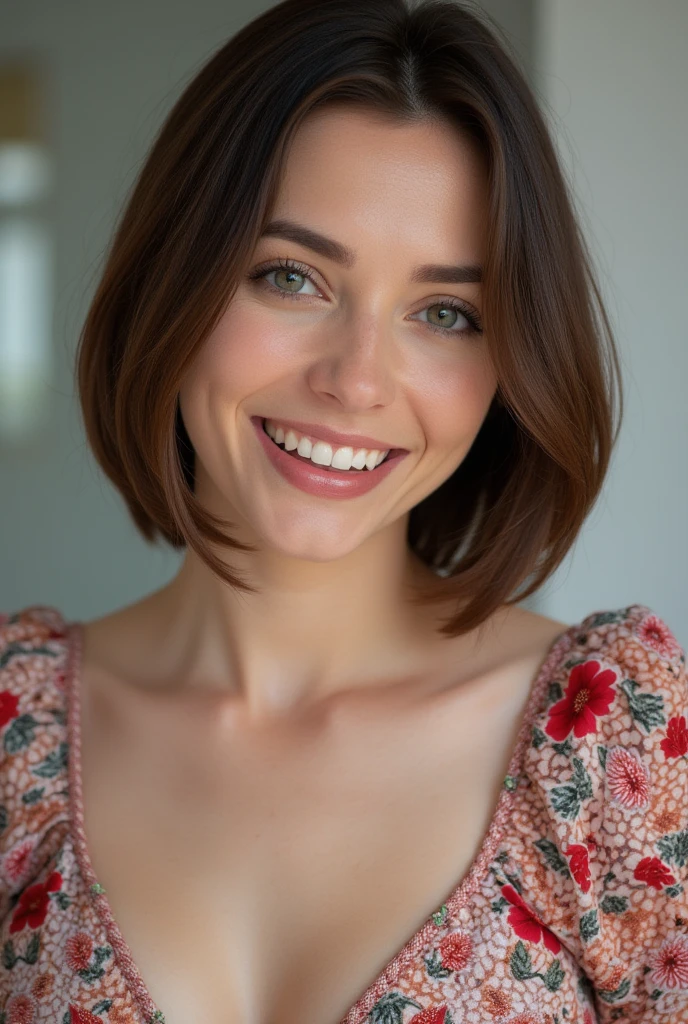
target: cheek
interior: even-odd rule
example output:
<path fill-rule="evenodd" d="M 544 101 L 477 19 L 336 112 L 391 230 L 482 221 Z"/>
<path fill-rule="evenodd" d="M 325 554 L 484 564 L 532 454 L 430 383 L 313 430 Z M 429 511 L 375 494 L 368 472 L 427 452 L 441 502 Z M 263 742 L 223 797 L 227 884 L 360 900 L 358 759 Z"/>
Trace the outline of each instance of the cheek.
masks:
<path fill-rule="evenodd" d="M 281 329 L 249 304 L 235 299 L 204 344 L 196 358 L 185 382 L 185 389 L 192 387 L 219 396 L 226 402 L 239 401 L 264 387 L 287 372 L 297 351 L 295 339 L 291 339 L 288 331 Z"/>
<path fill-rule="evenodd" d="M 495 376 L 484 353 L 479 353 L 450 366 L 445 365 L 442 372 L 426 373 L 421 379 L 423 384 L 414 388 L 417 415 L 424 427 L 428 448 L 433 448 L 439 457 L 465 454 L 477 435 L 490 407 L 497 385 Z"/>

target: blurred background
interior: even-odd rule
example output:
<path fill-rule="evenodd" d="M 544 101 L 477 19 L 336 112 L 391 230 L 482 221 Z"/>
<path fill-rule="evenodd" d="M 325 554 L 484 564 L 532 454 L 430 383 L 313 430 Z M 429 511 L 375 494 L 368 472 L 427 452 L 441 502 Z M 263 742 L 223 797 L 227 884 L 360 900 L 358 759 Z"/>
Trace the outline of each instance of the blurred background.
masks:
<path fill-rule="evenodd" d="M 15 611 L 29 604 L 56 605 L 68 619 L 93 619 L 159 588 L 176 573 L 182 554 L 147 545 L 137 534 L 118 495 L 96 465 L 85 442 L 72 378 L 77 337 L 97 282 L 116 217 L 160 124 L 187 83 L 225 39 L 271 4 L 250 0 L 47 0 L 0 0 L 0 610 Z M 684 291 L 688 260 L 688 136 L 685 107 L 688 90 L 688 1 L 678 0 L 486 0 L 480 5 L 498 25 L 525 72 L 553 132 L 598 269 L 599 279 L 621 353 L 627 404 L 622 432 L 602 496 L 563 566 L 545 588 L 523 605 L 570 624 L 595 611 L 639 603 L 649 605 L 672 629 L 683 646 L 688 645 L 688 402 L 688 331 Z"/>

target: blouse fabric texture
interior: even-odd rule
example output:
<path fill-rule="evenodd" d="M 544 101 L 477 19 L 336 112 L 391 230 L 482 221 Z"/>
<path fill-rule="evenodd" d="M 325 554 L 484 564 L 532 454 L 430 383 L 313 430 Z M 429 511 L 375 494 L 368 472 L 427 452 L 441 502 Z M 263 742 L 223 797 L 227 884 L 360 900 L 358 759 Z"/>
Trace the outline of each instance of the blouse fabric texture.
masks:
<path fill-rule="evenodd" d="M 688 1024 L 688 691 L 685 653 L 668 626 L 648 606 L 638 605 L 592 613 L 556 638 L 532 683 L 509 766 L 488 828 L 470 870 L 387 965 L 371 964 L 371 982 L 338 1024 L 656 1024 Z M 151 1024 L 164 1021 L 165 1006 L 154 1003 L 109 906 L 106 886 L 94 874 L 84 827 L 80 767 L 79 661 L 82 641 L 80 622 L 68 622 L 54 606 L 33 605 L 0 617 L 0 1024 Z"/>

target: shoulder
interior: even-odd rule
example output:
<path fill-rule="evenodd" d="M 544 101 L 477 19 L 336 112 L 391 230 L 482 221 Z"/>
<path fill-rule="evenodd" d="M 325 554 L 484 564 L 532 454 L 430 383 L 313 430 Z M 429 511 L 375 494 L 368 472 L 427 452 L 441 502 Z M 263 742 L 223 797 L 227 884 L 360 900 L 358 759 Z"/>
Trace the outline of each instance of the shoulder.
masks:
<path fill-rule="evenodd" d="M 651 747 L 660 739 L 658 730 L 667 729 L 669 720 L 687 711 L 688 687 L 686 673 L 686 653 L 667 624 L 647 606 L 636 604 L 621 609 L 593 613 L 570 630 L 571 641 L 563 661 L 558 667 L 558 682 L 550 686 L 548 704 L 541 717 L 543 730 L 547 737 L 559 743 L 581 741 L 575 744 L 579 748 L 589 746 L 593 737 L 599 747 L 600 742 L 620 742 Z M 606 767 L 606 756 L 599 751 L 602 769 Z M 650 736 L 651 742 L 643 743 Z"/>
<path fill-rule="evenodd" d="M 594 612 L 568 630 L 546 679 L 547 691 L 532 724 L 532 742 L 526 762 L 530 776 L 546 788 L 554 816 L 562 821 L 576 821 L 587 797 L 594 798 L 606 807 L 605 827 L 613 820 L 623 829 L 628 813 L 655 810 L 679 774 L 688 787 L 684 758 L 688 753 L 688 681 L 686 673 L 686 653 L 667 624 L 648 606 L 637 604 L 615 610 Z M 559 783 L 566 771 L 573 772 L 570 788 L 563 789 Z M 672 798 L 671 807 L 679 809 Z"/>
<path fill-rule="evenodd" d="M 7 903 L 40 868 L 44 842 L 58 820 L 67 821 L 67 768 L 68 762 L 66 680 L 69 627 L 61 613 L 53 607 L 34 605 L 12 613 L 0 613 L 0 919 Z"/>
<path fill-rule="evenodd" d="M 68 644 L 69 627 L 61 613 L 56 608 L 34 605 L 12 613 L 0 612 L 0 721 L 1 763 L 6 763 L 7 756 L 24 745 L 11 735 L 17 732 L 16 723 L 47 700 L 54 704 L 64 702 L 65 656 Z"/>
<path fill-rule="evenodd" d="M 684 991 L 677 1005 L 688 1010 L 688 686 L 685 651 L 667 623 L 648 606 L 637 604 L 618 609 L 593 613 L 571 628 L 548 679 L 548 692 L 533 722 L 526 766 L 532 816 L 532 844 L 546 860 L 547 877 L 541 878 L 543 903 L 550 906 L 554 928 L 576 953 L 603 1004 L 623 1005 L 628 1021 L 645 1020 L 644 1012 L 674 1011 L 678 981 Z M 681 979 L 670 964 L 681 961 Z"/>

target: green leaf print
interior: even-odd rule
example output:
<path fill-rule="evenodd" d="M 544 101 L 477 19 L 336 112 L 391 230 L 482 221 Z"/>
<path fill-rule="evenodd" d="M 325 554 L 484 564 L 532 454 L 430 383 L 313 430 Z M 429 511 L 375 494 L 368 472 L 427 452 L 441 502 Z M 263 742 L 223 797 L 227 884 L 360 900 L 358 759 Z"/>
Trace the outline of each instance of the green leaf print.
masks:
<path fill-rule="evenodd" d="M 601 900 L 600 907 L 603 913 L 612 913 L 617 914 L 624 913 L 628 908 L 628 898 L 607 893 Z"/>
<path fill-rule="evenodd" d="M 36 647 L 31 644 L 24 644 L 14 640 L 14 643 L 8 643 L 0 656 L 0 669 L 4 669 L 11 661 L 15 654 L 46 654 L 50 657 L 57 657 L 56 652 L 48 647 Z"/>
<path fill-rule="evenodd" d="M 580 917 L 579 928 L 581 938 L 585 943 L 589 942 L 599 934 L 599 922 L 596 908 L 592 908 Z"/>
<path fill-rule="evenodd" d="M 37 767 L 32 769 L 32 773 L 43 778 L 52 778 L 68 767 L 68 744 L 63 741 L 56 750 L 51 751 Z"/>
<path fill-rule="evenodd" d="M 559 989 L 565 977 L 565 973 L 559 960 L 555 959 L 550 965 L 543 979 L 548 990 L 554 992 Z"/>
<path fill-rule="evenodd" d="M 578 817 L 580 809 L 580 798 L 576 787 L 572 782 L 561 786 L 554 787 L 551 792 L 551 799 L 554 810 L 562 817 L 568 820 L 572 820 Z"/>
<path fill-rule="evenodd" d="M 68 893 L 64 891 L 60 891 L 54 894 L 54 899 L 59 908 L 63 910 L 70 906 L 72 900 Z"/>
<path fill-rule="evenodd" d="M 550 682 L 548 689 L 547 705 L 550 705 L 562 699 L 563 695 L 563 691 L 560 683 L 556 682 Z"/>
<path fill-rule="evenodd" d="M 582 761 L 578 757 L 573 757 L 574 773 L 573 779 L 579 794 L 581 800 L 592 797 L 593 793 L 592 783 L 589 775 Z"/>
<path fill-rule="evenodd" d="M 40 933 L 36 930 L 27 941 L 26 947 L 24 955 L 15 951 L 14 942 L 10 939 L 6 941 L 3 947 L 2 956 L 2 965 L 8 970 L 12 969 L 20 960 L 28 964 L 33 964 L 37 962 L 40 946 Z"/>
<path fill-rule="evenodd" d="M 629 992 L 631 983 L 630 978 L 625 978 L 616 990 L 597 990 L 597 995 L 604 1001 L 608 1003 L 613 1003 L 623 998 Z"/>
<path fill-rule="evenodd" d="M 555 843 L 545 837 L 534 841 L 534 846 L 540 850 L 543 855 L 546 865 L 556 872 L 562 874 L 566 877 L 570 877 L 570 873 L 568 865 Z"/>
<path fill-rule="evenodd" d="M 523 941 L 519 940 L 510 959 L 510 967 L 513 977 L 520 981 L 527 980 L 537 977 L 542 980 L 547 988 L 551 991 L 555 991 L 560 987 L 565 975 L 559 960 L 553 960 L 545 974 L 533 970 L 531 957 Z"/>
<path fill-rule="evenodd" d="M 688 858 L 688 828 L 681 831 L 669 834 L 656 841 L 656 846 L 664 862 L 669 864 L 673 863 L 681 867 L 685 865 Z"/>
<path fill-rule="evenodd" d="M 40 933 L 36 931 L 32 935 L 27 945 L 24 959 L 27 964 L 33 964 L 37 962 L 40 948 Z"/>
<path fill-rule="evenodd" d="M 514 977 L 518 980 L 526 980 L 533 977 L 532 962 L 530 955 L 523 941 L 519 940 L 511 957 L 510 964 L 511 971 Z"/>
<path fill-rule="evenodd" d="M 4 735 L 4 746 L 6 751 L 13 754 L 26 747 L 34 740 L 34 730 L 40 724 L 30 713 L 26 713 L 17 717 L 7 729 Z"/>
<path fill-rule="evenodd" d="M 684 891 L 682 884 L 677 884 L 665 888 L 665 894 L 672 898 L 676 898 L 680 893 Z"/>
<path fill-rule="evenodd" d="M 16 954 L 15 954 L 13 941 L 10 939 L 4 943 L 2 954 L 2 964 L 5 969 L 10 970 L 13 968 L 18 959 Z"/>
<path fill-rule="evenodd" d="M 636 721 L 649 733 L 653 727 L 665 724 L 665 717 L 663 711 L 664 699 L 660 694 L 644 693 L 636 693 L 640 685 L 637 681 L 630 679 L 625 679 L 618 685 L 628 698 L 629 708 L 632 718 Z"/>
<path fill-rule="evenodd" d="M 447 917 L 448 911 L 446 904 L 443 904 L 439 911 L 432 914 L 432 918 L 434 923 L 438 927 L 445 923 Z"/>
<path fill-rule="evenodd" d="M 425 957 L 424 960 L 428 976 L 434 979 L 441 979 L 449 977 L 452 973 L 452 971 L 443 966 L 442 960 L 438 951 L 434 950 L 431 956 Z"/>
<path fill-rule="evenodd" d="M 531 746 L 539 749 L 547 740 L 545 733 L 537 726 L 533 726 L 532 733 L 532 741 Z"/>
<path fill-rule="evenodd" d="M 553 787 L 551 794 L 552 806 L 562 817 L 568 820 L 574 820 L 579 814 L 581 801 L 593 795 L 592 783 L 589 775 L 581 759 L 574 756 L 573 761 L 574 770 L 572 780 L 564 785 Z"/>
<path fill-rule="evenodd" d="M 406 1007 L 413 1007 L 420 1011 L 424 1008 L 417 1002 L 398 992 L 392 991 L 384 994 L 373 1007 L 366 1018 L 372 1024 L 403 1024 L 403 1015 Z"/>
<path fill-rule="evenodd" d="M 38 802 L 42 799 L 45 789 L 45 787 L 35 787 L 21 795 L 22 802 L 26 805 L 32 805 Z"/>
<path fill-rule="evenodd" d="M 522 895 L 523 889 L 522 884 L 520 880 L 517 876 L 513 874 L 508 872 L 504 869 L 504 874 L 507 880 L 513 887 L 519 895 Z"/>
<path fill-rule="evenodd" d="M 92 982 L 101 979 L 105 972 L 101 965 L 106 960 L 112 955 L 112 948 L 108 946 L 100 946 L 95 948 L 93 955 L 93 961 L 88 968 L 82 969 L 77 972 L 81 978 L 88 982 Z"/>
<path fill-rule="evenodd" d="M 600 764 L 603 770 L 606 770 L 607 750 L 606 746 L 598 745 L 597 750 Z"/>
<path fill-rule="evenodd" d="M 4 805 L 0 805 L 0 833 L 7 827 L 8 821 L 8 813 L 7 809 Z"/>

